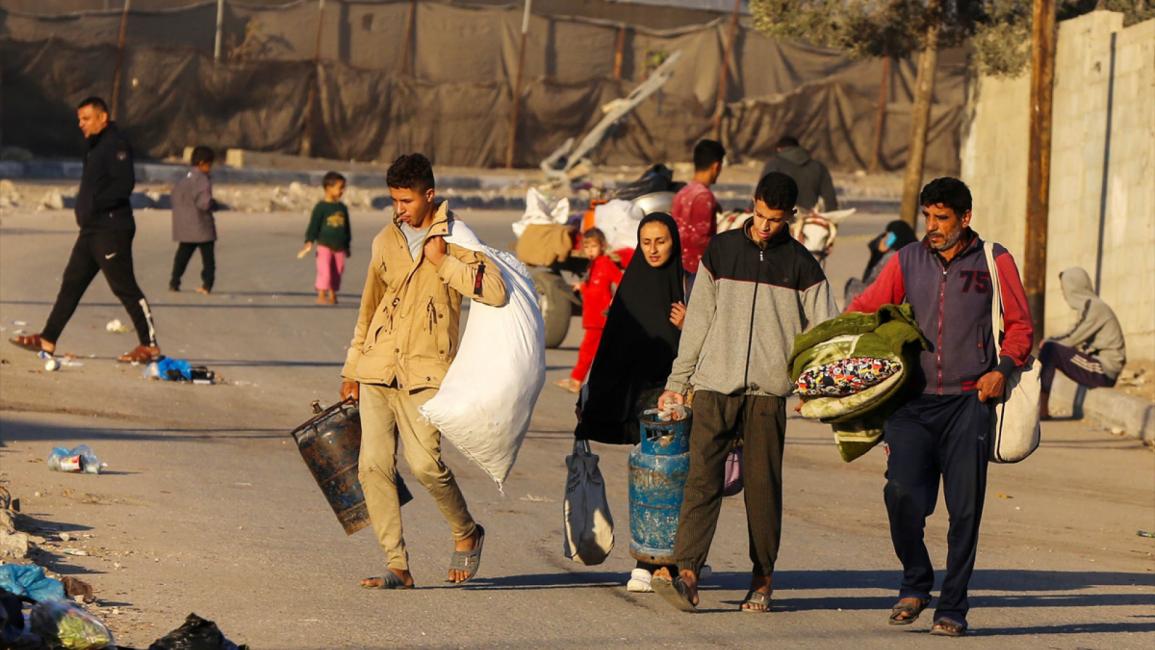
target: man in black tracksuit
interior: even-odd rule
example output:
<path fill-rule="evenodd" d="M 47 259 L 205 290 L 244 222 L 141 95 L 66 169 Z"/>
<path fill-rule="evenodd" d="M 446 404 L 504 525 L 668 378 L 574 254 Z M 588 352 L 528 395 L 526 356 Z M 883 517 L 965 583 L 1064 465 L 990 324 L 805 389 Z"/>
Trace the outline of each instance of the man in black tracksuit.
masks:
<path fill-rule="evenodd" d="M 135 223 L 129 199 L 135 184 L 132 149 L 130 145 L 109 117 L 107 106 L 101 98 L 89 97 L 78 105 L 78 122 L 88 146 L 75 208 L 76 218 L 80 231 L 63 275 L 61 289 L 41 334 L 17 337 L 13 342 L 23 347 L 54 353 L 58 339 L 77 307 L 84 293 L 99 271 L 103 273 L 111 289 L 127 310 L 137 332 L 139 344 L 135 349 L 119 357 L 119 361 L 146 363 L 160 357 L 150 308 L 135 278 L 132 257 L 132 244 L 135 232 Z"/>

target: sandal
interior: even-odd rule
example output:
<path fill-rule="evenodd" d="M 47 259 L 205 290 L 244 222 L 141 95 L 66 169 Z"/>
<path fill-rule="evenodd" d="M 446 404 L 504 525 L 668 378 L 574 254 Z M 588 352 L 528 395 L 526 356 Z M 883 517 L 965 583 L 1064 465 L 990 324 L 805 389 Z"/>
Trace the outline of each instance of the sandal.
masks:
<path fill-rule="evenodd" d="M 29 335 L 18 335 L 9 339 L 10 343 L 24 349 L 35 352 L 40 352 L 42 349 L 42 339 L 40 334 L 33 334 Z"/>
<path fill-rule="evenodd" d="M 935 621 L 930 631 L 932 635 L 952 637 L 960 637 L 965 635 L 967 631 L 967 625 L 948 618 L 941 618 Z"/>
<path fill-rule="evenodd" d="M 744 599 L 740 604 L 739 609 L 744 612 L 757 613 L 769 613 L 771 610 L 771 594 L 766 592 L 750 590 Z"/>
<path fill-rule="evenodd" d="M 478 523 L 476 527 L 478 534 L 478 538 L 475 547 L 469 551 L 454 551 L 451 557 L 449 569 L 454 570 L 467 571 L 466 577 L 454 584 L 461 584 L 471 579 L 476 575 L 479 565 L 482 553 L 485 537 L 485 529 Z"/>
<path fill-rule="evenodd" d="M 406 584 L 403 579 L 391 570 L 386 570 L 382 576 L 366 578 L 360 582 L 360 588 L 367 589 L 402 590 L 415 588 L 415 584 Z M 370 581 L 380 581 L 379 584 L 365 584 Z"/>
<path fill-rule="evenodd" d="M 930 603 L 929 599 L 912 599 L 901 599 L 892 607 L 889 619 L 889 625 L 909 625 L 916 621 L 922 612 Z"/>
<path fill-rule="evenodd" d="M 128 352 L 119 356 L 117 361 L 122 363 L 145 364 L 158 360 L 161 356 L 159 348 L 155 346 L 147 346 L 141 345 Z"/>
<path fill-rule="evenodd" d="M 689 588 L 680 575 L 672 577 L 654 575 L 651 584 L 654 591 L 680 611 L 692 613 L 697 611 L 697 606 L 693 603 Z"/>

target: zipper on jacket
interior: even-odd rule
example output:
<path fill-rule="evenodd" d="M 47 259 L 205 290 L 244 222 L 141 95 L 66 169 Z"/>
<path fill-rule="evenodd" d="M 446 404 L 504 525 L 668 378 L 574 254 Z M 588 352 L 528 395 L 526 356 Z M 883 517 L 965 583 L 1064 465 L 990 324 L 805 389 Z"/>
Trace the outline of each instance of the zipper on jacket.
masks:
<path fill-rule="evenodd" d="M 939 396 L 943 394 L 943 362 L 942 351 L 944 331 L 945 307 L 945 290 L 947 281 L 948 271 L 944 264 L 940 281 L 938 325 L 936 349 L 937 391 Z"/>
<path fill-rule="evenodd" d="M 761 279 L 762 265 L 764 261 L 764 250 L 759 248 L 759 262 L 758 269 L 753 287 L 753 295 L 750 315 L 747 353 L 744 372 L 744 389 L 749 388 L 749 371 L 755 319 L 757 296 L 759 285 Z"/>

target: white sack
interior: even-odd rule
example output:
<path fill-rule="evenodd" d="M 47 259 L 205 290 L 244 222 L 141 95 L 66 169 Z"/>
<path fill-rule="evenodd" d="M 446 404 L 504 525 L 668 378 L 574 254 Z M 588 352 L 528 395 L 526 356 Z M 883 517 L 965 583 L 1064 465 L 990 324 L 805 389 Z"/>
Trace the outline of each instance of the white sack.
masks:
<path fill-rule="evenodd" d="M 510 472 L 530 423 L 531 415 L 545 380 L 544 325 L 533 283 L 525 266 L 510 254 L 484 245 L 464 223 L 454 220 L 446 242 L 488 255 L 497 268 L 487 266 L 486 273 L 500 272 L 509 296 L 507 305 L 495 307 L 472 301 L 460 347 L 436 395 L 419 410 L 460 451 L 483 469 L 501 486 Z"/>
<path fill-rule="evenodd" d="M 522 218 L 511 226 L 516 237 L 520 238 L 529 224 L 564 224 L 569 220 L 570 206 L 568 198 L 563 198 L 552 204 L 538 189 L 532 187 L 527 191 L 526 200 L 526 208 Z"/>
<path fill-rule="evenodd" d="M 595 207 L 594 225 L 605 233 L 610 250 L 629 249 L 635 249 L 637 245 L 637 231 L 640 223 L 645 215 L 642 209 L 629 201 L 619 199 L 615 199 Z"/>

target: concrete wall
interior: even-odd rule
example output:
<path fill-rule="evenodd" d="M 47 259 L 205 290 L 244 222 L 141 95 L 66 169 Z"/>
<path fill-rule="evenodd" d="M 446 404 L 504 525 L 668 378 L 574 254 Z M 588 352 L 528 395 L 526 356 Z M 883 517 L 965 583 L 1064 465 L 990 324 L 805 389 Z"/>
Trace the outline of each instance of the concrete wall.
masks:
<path fill-rule="evenodd" d="M 1096 12 L 1059 24 L 1054 91 L 1045 334 L 1058 334 L 1072 323 L 1074 315 L 1063 299 L 1057 274 L 1067 267 L 1082 266 L 1094 277 L 1101 263 L 1101 296 L 1114 308 L 1123 326 L 1131 359 L 1155 360 L 1155 19 L 1124 29 L 1121 13 Z M 975 195 L 973 227 L 983 236 L 1005 244 L 1021 264 L 1024 259 L 1028 149 L 1029 72 L 1016 79 L 980 78 L 970 98 L 962 152 L 962 173 Z M 1101 224 L 1102 206 L 1107 208 Z"/>

